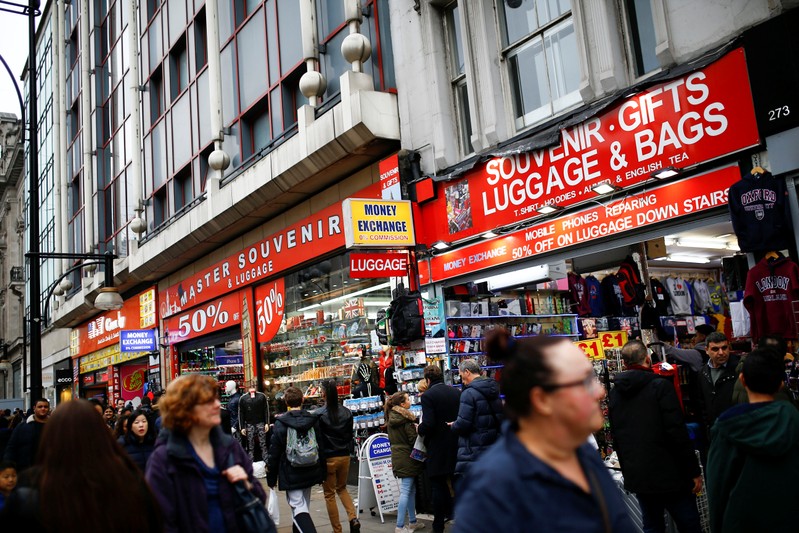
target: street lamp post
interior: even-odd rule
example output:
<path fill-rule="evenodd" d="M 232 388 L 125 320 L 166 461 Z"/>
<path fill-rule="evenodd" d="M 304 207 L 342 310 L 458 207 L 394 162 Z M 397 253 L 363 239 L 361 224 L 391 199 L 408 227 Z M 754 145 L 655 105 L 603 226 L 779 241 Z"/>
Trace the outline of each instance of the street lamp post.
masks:
<path fill-rule="evenodd" d="M 74 271 L 93 264 L 102 264 L 104 268 L 104 287 L 100 288 L 94 302 L 94 307 L 103 310 L 119 309 L 123 306 L 123 301 L 118 291 L 114 286 L 113 275 L 113 260 L 117 256 L 110 252 L 106 252 L 102 254 L 88 253 L 72 253 L 40 252 L 26 252 L 26 256 L 30 261 L 32 279 L 34 270 L 39 274 L 41 261 L 47 259 L 62 259 L 86 261 L 70 268 L 51 284 L 45 297 L 45 309 L 50 298 L 59 282 Z M 41 298 L 39 292 L 31 291 L 30 320 L 31 324 L 30 345 L 31 402 L 42 396 L 41 309 Z"/>

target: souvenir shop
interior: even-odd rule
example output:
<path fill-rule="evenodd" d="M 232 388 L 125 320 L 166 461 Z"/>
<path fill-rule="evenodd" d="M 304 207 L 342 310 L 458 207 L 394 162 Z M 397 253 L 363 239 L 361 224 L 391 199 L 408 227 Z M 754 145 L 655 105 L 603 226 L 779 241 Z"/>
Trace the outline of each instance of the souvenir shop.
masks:
<path fill-rule="evenodd" d="M 156 288 L 152 287 L 124 301 L 122 309 L 103 313 L 70 331 L 70 354 L 77 372 L 77 379 L 73 386 L 76 397 L 87 398 L 95 397 L 102 400 L 115 403 L 118 399 L 136 404 L 149 392 L 160 388 L 156 302 Z M 65 379 L 64 384 L 73 382 Z"/>
<path fill-rule="evenodd" d="M 282 401 L 283 391 L 290 386 L 301 388 L 309 405 L 320 403 L 322 381 L 335 379 L 341 399 L 348 399 L 358 385 L 363 385 L 362 396 L 372 396 L 372 372 L 376 383 L 381 344 L 375 330 L 379 310 L 388 307 L 392 297 L 387 268 L 407 276 L 408 254 L 375 254 L 348 250 L 347 239 L 403 231 L 412 237 L 411 202 L 382 201 L 387 184 L 373 181 L 378 164 L 344 180 L 339 188 L 358 191 L 307 217 L 308 206 L 321 204 L 320 196 L 331 197 L 329 190 L 288 212 L 281 220 L 297 221 L 279 228 L 272 223 L 251 232 L 236 242 L 252 243 L 244 247 L 228 246 L 211 255 L 208 261 L 187 268 L 192 274 L 176 276 L 180 281 L 160 290 L 159 306 L 164 317 L 165 366 L 170 380 L 187 373 L 204 373 L 218 380 L 224 405 L 230 398 L 225 390 L 226 381 L 235 381 L 238 389 L 264 391 L 269 402 L 268 420 L 286 409 Z M 370 403 L 365 402 L 352 409 L 365 412 Z M 385 249 L 385 242 L 376 237 L 372 240 Z M 357 373 L 363 361 L 363 376 Z"/>
<path fill-rule="evenodd" d="M 487 329 L 501 325 L 518 337 L 546 334 L 569 337 L 589 355 L 606 378 L 620 368 L 619 348 L 636 336 L 648 343 L 668 342 L 688 348 L 707 331 L 723 331 L 733 342 L 733 349 L 749 351 L 759 335 L 773 332 L 792 340 L 798 336 L 791 301 L 799 299 L 799 272 L 790 206 L 796 200 L 792 181 L 764 170 L 771 152 L 764 152 L 749 86 L 743 49 L 728 52 L 698 70 L 665 81 L 627 97 L 590 118 L 561 130 L 559 144 L 524 151 L 508 148 L 507 153 L 479 163 L 456 179 L 415 187 L 423 222 L 418 239 L 429 247 L 430 256 L 419 263 L 420 279 L 430 295 L 444 298 L 447 345 L 452 383 L 459 384 L 458 362 L 466 357 L 475 358 L 491 376 L 498 377 L 502 368 L 488 360 L 479 343 Z M 686 390 L 683 400 L 689 411 L 691 398 Z M 674 382 L 678 388 L 684 377 L 678 374 Z"/>

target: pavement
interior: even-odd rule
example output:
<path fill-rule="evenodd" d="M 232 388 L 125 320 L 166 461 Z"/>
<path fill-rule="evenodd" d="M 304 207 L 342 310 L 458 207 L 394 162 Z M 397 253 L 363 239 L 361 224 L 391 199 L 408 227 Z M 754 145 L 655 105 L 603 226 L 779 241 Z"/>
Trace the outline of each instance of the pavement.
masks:
<path fill-rule="evenodd" d="M 321 533 L 328 533 L 333 531 L 328 515 L 323 492 L 321 486 L 315 486 L 312 490 L 310 512 L 317 531 Z M 359 514 L 362 533 L 393 533 L 396 525 L 396 513 L 391 513 L 384 515 L 385 523 L 381 523 L 379 515 L 375 509 L 376 516 L 372 516 L 368 509 Z M 280 522 L 277 528 L 278 533 L 292 533 L 291 513 L 284 492 L 279 492 L 280 512 Z M 346 513 L 339 499 L 337 498 L 343 533 L 349 533 L 349 524 Z M 421 514 L 416 519 L 426 524 L 421 533 L 432 533 L 432 516 Z M 357 509 L 357 486 L 348 485 L 348 490 Z M 269 489 L 265 485 L 265 480 L 261 480 L 268 495 Z"/>

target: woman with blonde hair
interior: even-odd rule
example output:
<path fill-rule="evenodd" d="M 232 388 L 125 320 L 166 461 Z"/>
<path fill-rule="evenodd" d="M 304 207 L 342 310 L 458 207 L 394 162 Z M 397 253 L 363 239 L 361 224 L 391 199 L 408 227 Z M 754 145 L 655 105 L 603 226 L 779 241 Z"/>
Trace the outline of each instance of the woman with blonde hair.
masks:
<path fill-rule="evenodd" d="M 220 414 L 221 404 L 218 398 L 218 383 L 211 377 L 198 374 L 186 374 L 172 382 L 159 402 L 163 426 L 166 430 L 159 438 L 155 449 L 147 462 L 146 476 L 163 510 L 165 531 L 191 533 L 206 531 L 234 533 L 241 531 L 236 518 L 236 509 L 242 505 L 237 500 L 235 484 L 241 482 L 262 502 L 266 500 L 265 491 L 253 476 L 252 462 L 236 440 L 222 431 Z"/>

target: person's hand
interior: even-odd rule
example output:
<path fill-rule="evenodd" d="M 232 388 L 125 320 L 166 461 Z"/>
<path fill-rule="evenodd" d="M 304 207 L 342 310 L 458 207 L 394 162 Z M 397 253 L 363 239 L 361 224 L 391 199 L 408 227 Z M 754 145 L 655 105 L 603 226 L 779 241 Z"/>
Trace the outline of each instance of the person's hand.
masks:
<path fill-rule="evenodd" d="M 247 432 L 246 434 L 246 429 L 242 428 L 241 430 L 241 434 L 242 436 L 246 436 Z"/>
<path fill-rule="evenodd" d="M 703 477 L 699 476 L 693 479 L 694 485 L 692 492 L 697 495 L 702 489 L 703 483 L 702 478 Z"/>
<path fill-rule="evenodd" d="M 221 472 L 226 477 L 230 483 L 235 483 L 239 481 L 245 481 L 245 484 L 249 490 L 250 486 L 247 474 L 243 467 L 239 465 L 234 465 Z"/>
<path fill-rule="evenodd" d="M 454 424 L 454 421 L 449 421 L 451 422 L 446 422 L 446 425 L 450 427 Z"/>

